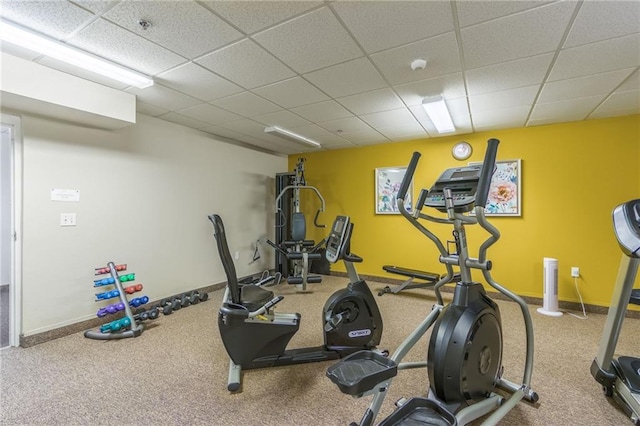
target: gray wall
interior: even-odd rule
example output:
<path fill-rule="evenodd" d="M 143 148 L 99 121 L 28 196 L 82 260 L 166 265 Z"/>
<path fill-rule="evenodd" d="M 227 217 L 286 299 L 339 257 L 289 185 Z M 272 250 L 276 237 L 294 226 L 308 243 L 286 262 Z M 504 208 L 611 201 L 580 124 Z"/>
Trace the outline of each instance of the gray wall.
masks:
<path fill-rule="evenodd" d="M 218 141 L 203 133 L 139 114 L 137 124 L 115 131 L 96 130 L 35 117 L 23 117 L 23 283 L 22 287 L 23 335 L 30 335 L 93 317 L 101 303 L 94 303 L 93 269 L 106 265 L 108 261 L 127 264 L 151 300 L 226 280 L 220 263 L 208 214 L 219 213 L 224 220 L 231 251 L 241 252 L 236 264 L 240 277 L 272 266 L 272 253 L 265 253 L 262 260 L 249 266 L 255 242 L 261 234 L 273 235 L 274 174 L 287 170 L 287 158 L 263 153 Z M 80 202 L 51 201 L 52 188 L 80 190 Z M 60 213 L 77 213 L 77 227 L 60 227 Z"/>

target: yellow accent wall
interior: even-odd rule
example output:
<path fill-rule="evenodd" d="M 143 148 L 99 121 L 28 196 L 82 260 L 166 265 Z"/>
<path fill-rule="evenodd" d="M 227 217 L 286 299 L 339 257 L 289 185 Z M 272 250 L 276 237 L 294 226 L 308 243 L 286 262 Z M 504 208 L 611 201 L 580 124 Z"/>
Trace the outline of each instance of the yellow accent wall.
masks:
<path fill-rule="evenodd" d="M 559 299 L 567 301 L 579 301 L 570 268 L 578 265 L 581 276 L 577 281 L 585 304 L 608 306 L 621 254 L 612 230 L 611 212 L 616 205 L 640 196 L 640 115 L 624 117 L 504 130 L 309 153 L 289 156 L 289 169 L 293 170 L 298 157 L 306 157 L 305 172 L 307 184 L 316 186 L 326 200 L 327 210 L 319 218 L 328 228 L 313 228 L 312 221 L 320 202 L 310 192 L 302 194 L 302 207 L 307 216 L 307 238 L 322 239 L 337 214 L 349 215 L 355 225 L 351 250 L 365 259 L 357 268 L 361 274 L 402 278 L 382 271 L 382 265 L 390 264 L 440 273 L 445 269 L 437 260 L 438 253 L 432 243 L 399 215 L 376 215 L 374 211 L 374 170 L 379 167 L 406 166 L 415 150 L 423 153 L 415 175 L 413 192 L 414 200 L 421 188 L 429 188 L 443 170 L 473 161 L 482 161 L 487 139 L 494 137 L 500 140 L 498 160 L 522 159 L 522 217 L 491 217 L 491 222 L 502 232 L 502 238 L 490 249 L 488 257 L 494 263 L 493 278 L 522 296 L 542 297 L 543 257 L 553 257 L 559 260 Z M 461 163 L 450 156 L 453 143 L 466 139 L 473 147 L 473 156 Z M 467 228 L 471 256 L 476 256 L 478 246 L 486 234 L 477 226 Z M 451 239 L 451 226 L 430 224 L 441 238 Z M 344 271 L 343 264 L 335 264 L 333 270 Z M 473 278 L 482 280 L 478 272 Z"/>

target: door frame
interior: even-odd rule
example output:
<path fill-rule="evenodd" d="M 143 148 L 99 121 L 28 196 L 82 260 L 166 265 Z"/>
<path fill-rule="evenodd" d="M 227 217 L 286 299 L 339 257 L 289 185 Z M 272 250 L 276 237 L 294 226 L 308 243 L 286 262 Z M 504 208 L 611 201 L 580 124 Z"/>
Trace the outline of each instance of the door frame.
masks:
<path fill-rule="evenodd" d="M 23 171 L 22 138 L 21 117 L 0 113 L 0 123 L 12 128 L 11 137 L 11 195 L 10 199 L 11 207 L 11 225 L 13 232 L 11 247 L 11 280 L 10 284 L 9 347 L 16 347 L 20 345 L 20 338 L 22 327 L 22 214 L 23 181 L 22 183 Z"/>

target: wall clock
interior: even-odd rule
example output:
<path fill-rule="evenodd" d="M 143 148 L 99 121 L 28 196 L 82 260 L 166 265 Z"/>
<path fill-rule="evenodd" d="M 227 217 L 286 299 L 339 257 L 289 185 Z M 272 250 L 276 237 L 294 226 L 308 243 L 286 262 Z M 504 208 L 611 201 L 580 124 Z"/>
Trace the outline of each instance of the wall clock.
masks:
<path fill-rule="evenodd" d="M 455 144 L 452 149 L 452 154 L 455 159 L 460 160 L 466 160 L 471 156 L 472 152 L 472 147 L 467 141 L 462 141 Z"/>

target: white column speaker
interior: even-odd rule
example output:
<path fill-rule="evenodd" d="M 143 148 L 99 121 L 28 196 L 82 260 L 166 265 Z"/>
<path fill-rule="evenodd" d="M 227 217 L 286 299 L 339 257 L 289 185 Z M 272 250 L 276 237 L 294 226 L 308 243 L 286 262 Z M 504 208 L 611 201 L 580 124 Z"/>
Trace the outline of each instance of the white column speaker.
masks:
<path fill-rule="evenodd" d="M 543 307 L 537 309 L 538 313 L 549 316 L 559 317 L 563 315 L 558 309 L 558 260 L 554 258 L 544 258 L 543 260 L 543 282 L 544 288 L 543 303 Z"/>

